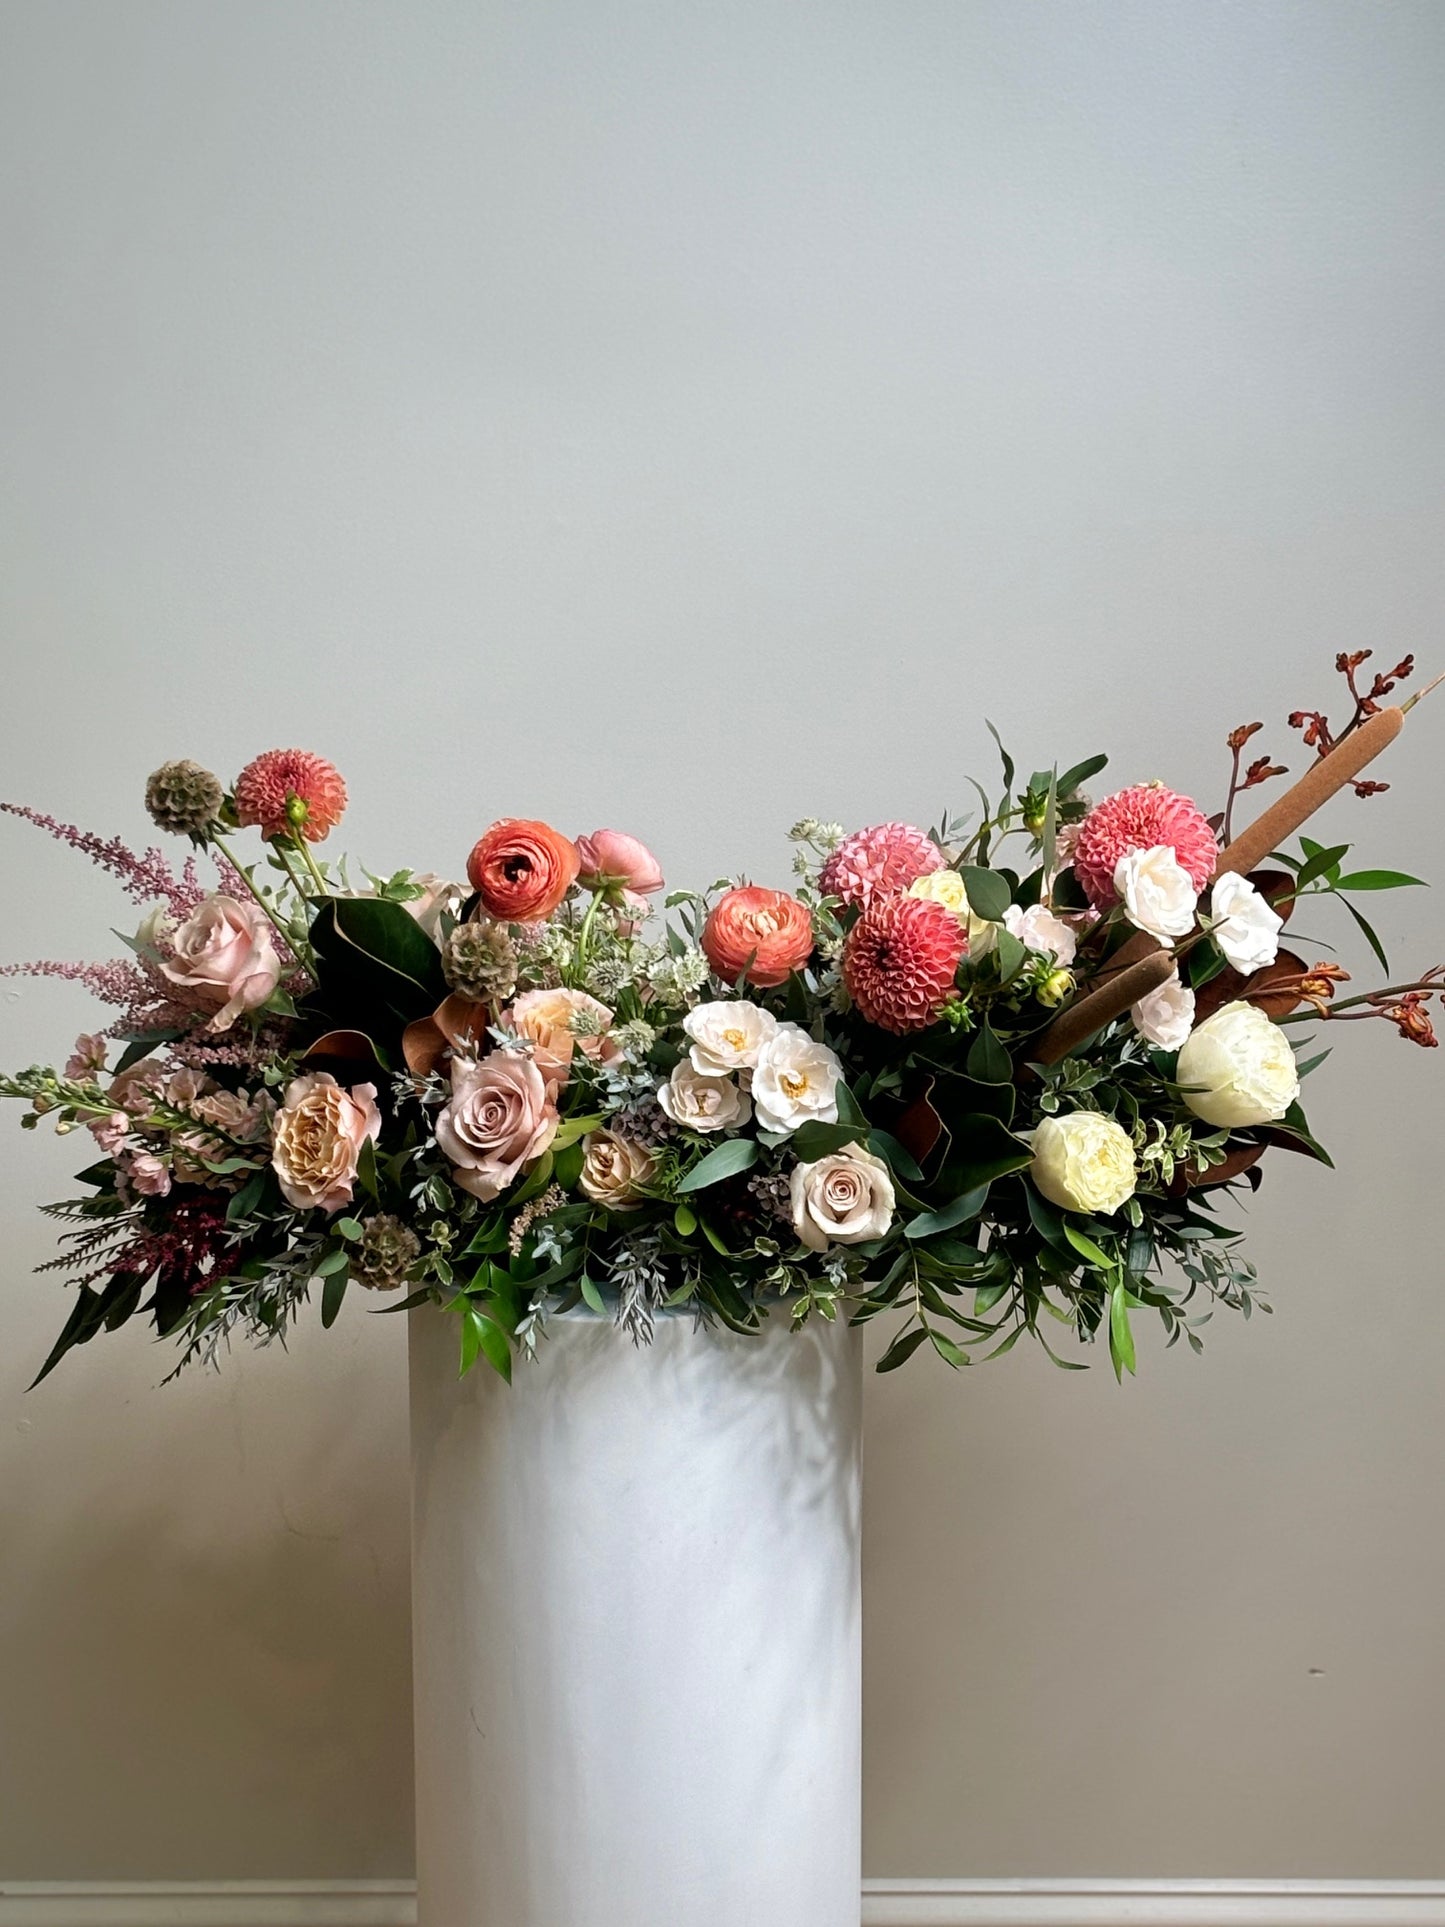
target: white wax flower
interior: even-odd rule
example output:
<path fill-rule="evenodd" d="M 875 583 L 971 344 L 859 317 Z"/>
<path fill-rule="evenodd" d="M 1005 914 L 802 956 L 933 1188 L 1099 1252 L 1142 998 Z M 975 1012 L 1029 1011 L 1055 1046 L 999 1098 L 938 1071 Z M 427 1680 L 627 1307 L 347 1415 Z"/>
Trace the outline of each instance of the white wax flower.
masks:
<path fill-rule="evenodd" d="M 1163 943 L 1188 933 L 1195 925 L 1198 896 L 1190 876 L 1169 846 L 1162 845 L 1126 853 L 1115 866 L 1114 883 L 1130 922 Z"/>
<path fill-rule="evenodd" d="M 794 1023 L 780 1023 L 771 1039 L 763 1047 L 753 1076 L 752 1093 L 759 1126 L 771 1132 L 790 1133 L 809 1121 L 837 1121 L 837 1087 L 842 1077 L 842 1066 L 836 1054 Z"/>
<path fill-rule="evenodd" d="M 1147 1041 L 1164 1050 L 1177 1050 L 1184 1044 L 1193 1026 L 1195 1011 L 1195 992 L 1181 983 L 1177 969 L 1169 979 L 1134 1004 L 1131 1015 L 1135 1028 Z"/>
<path fill-rule="evenodd" d="M 1243 976 L 1275 962 L 1278 952 L 1278 938 L 1284 922 L 1248 878 L 1228 872 L 1216 880 L 1210 897 L 1210 913 L 1213 920 L 1212 936 L 1232 967 Z"/>
<path fill-rule="evenodd" d="M 1299 1079 L 1295 1059 L 1284 1031 L 1250 1003 L 1234 1002 L 1225 1005 L 1194 1030 L 1180 1052 L 1176 1076 L 1186 1103 L 1197 1116 L 1215 1126 L 1240 1127 L 1275 1122 L 1284 1116 L 1299 1094 Z"/>

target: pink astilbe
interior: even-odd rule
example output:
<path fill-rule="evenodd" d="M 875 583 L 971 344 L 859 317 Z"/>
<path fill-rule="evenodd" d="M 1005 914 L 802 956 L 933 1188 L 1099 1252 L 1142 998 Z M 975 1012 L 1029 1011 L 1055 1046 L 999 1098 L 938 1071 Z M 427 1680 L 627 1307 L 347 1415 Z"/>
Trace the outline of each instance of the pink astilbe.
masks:
<path fill-rule="evenodd" d="M 158 848 L 151 848 L 139 855 L 119 838 L 106 839 L 25 805 L 0 802 L 0 811 L 29 822 L 84 855 L 115 878 L 132 899 L 146 906 L 162 900 L 177 919 L 187 917 L 206 893 L 198 875 L 193 858 L 187 858 L 179 877 Z"/>

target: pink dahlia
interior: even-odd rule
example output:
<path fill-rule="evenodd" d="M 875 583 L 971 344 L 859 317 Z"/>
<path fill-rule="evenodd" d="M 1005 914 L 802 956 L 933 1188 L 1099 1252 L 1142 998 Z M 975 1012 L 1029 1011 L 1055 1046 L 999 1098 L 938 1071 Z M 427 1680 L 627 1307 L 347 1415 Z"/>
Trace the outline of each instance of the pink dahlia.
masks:
<path fill-rule="evenodd" d="M 854 908 L 865 909 L 874 896 L 904 891 L 917 879 L 945 867 L 947 859 L 936 843 L 921 830 L 900 822 L 890 822 L 858 830 L 845 837 L 824 863 L 820 878 L 822 890 Z"/>
<path fill-rule="evenodd" d="M 341 819 L 348 799 L 344 779 L 330 762 L 306 750 L 288 749 L 264 752 L 245 767 L 236 782 L 235 795 L 239 824 L 258 827 L 267 839 L 300 835 L 310 842 L 320 842 Z"/>
<path fill-rule="evenodd" d="M 957 917 L 940 902 L 900 894 L 875 896 L 847 938 L 843 956 L 843 979 L 861 1015 L 868 1021 L 896 1034 L 924 1029 L 936 1022 L 954 987 L 955 971 L 967 948 L 967 936 Z"/>
<path fill-rule="evenodd" d="M 1095 806 L 1079 826 L 1072 850 L 1073 869 L 1095 910 L 1106 910 L 1118 901 L 1113 878 L 1120 859 L 1134 851 L 1168 846 L 1199 892 L 1212 878 L 1219 854 L 1219 844 L 1208 820 L 1193 801 L 1156 783 L 1124 789 Z"/>

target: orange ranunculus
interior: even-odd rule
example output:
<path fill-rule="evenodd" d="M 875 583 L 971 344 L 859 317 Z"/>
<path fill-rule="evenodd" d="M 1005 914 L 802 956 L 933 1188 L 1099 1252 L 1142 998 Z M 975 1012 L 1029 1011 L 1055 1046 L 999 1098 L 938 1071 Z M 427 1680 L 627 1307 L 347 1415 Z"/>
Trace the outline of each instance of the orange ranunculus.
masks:
<path fill-rule="evenodd" d="M 701 942 L 714 972 L 725 981 L 734 982 L 746 969 L 749 984 L 760 987 L 777 986 L 807 961 L 813 949 L 812 921 L 807 907 L 788 893 L 749 885 L 727 891 L 710 912 Z"/>
<path fill-rule="evenodd" d="M 544 920 L 556 909 L 579 874 L 580 858 L 573 842 L 542 821 L 503 819 L 493 824 L 478 841 L 468 860 L 468 877 L 488 913 L 503 922 L 529 923 Z"/>

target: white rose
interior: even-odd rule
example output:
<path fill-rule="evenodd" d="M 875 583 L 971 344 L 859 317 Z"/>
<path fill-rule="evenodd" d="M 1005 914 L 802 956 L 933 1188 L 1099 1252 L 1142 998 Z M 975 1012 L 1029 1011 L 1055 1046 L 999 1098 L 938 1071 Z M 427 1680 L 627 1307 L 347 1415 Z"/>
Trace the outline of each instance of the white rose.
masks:
<path fill-rule="evenodd" d="M 857 1144 L 849 1144 L 813 1163 L 797 1163 L 790 1177 L 791 1221 L 802 1244 L 815 1251 L 823 1251 L 831 1244 L 855 1244 L 883 1236 L 892 1221 L 896 1200 L 887 1164 Z"/>
<path fill-rule="evenodd" d="M 756 1068 L 763 1047 L 777 1031 L 777 1020 L 771 1013 L 745 998 L 701 1003 L 686 1014 L 682 1027 L 692 1041 L 689 1054 L 694 1069 L 704 1075 L 723 1076 Z"/>
<path fill-rule="evenodd" d="M 842 1075 L 842 1065 L 833 1051 L 793 1023 L 781 1023 L 762 1051 L 753 1076 L 752 1091 L 759 1127 L 776 1133 L 791 1133 L 810 1120 L 837 1121 L 837 1087 Z"/>
<path fill-rule="evenodd" d="M 1228 872 L 1215 881 L 1210 898 L 1211 934 L 1232 967 L 1243 976 L 1275 962 L 1278 952 L 1278 938 L 1284 922 L 1248 878 Z"/>
<path fill-rule="evenodd" d="M 1182 984 L 1177 971 L 1157 988 L 1135 1003 L 1130 1013 L 1136 1030 L 1150 1043 L 1163 1050 L 1176 1050 L 1184 1044 L 1194 1026 L 1195 992 Z"/>
<path fill-rule="evenodd" d="M 1114 883 L 1130 922 L 1162 943 L 1192 931 L 1196 919 L 1197 895 L 1191 878 L 1170 846 L 1158 846 L 1130 852 L 1120 859 L 1114 871 Z"/>
<path fill-rule="evenodd" d="M 584 1156 L 578 1184 L 583 1196 L 615 1212 L 633 1210 L 642 1203 L 641 1187 L 651 1183 L 656 1174 L 657 1161 L 651 1150 L 631 1138 L 602 1128 L 589 1133 L 584 1140 Z"/>
<path fill-rule="evenodd" d="M 1295 1059 L 1284 1031 L 1253 1005 L 1236 1002 L 1225 1005 L 1193 1031 L 1179 1054 L 1176 1076 L 1187 1106 L 1201 1119 L 1217 1126 L 1238 1127 L 1268 1123 L 1282 1118 L 1298 1096 L 1299 1080 Z"/>
<path fill-rule="evenodd" d="M 1077 940 L 1075 931 L 1043 905 L 1033 905 L 1026 909 L 1010 905 L 1004 916 L 1005 927 L 1031 951 L 1053 955 L 1059 964 L 1066 967 L 1072 964 L 1076 956 Z"/>
<path fill-rule="evenodd" d="M 1047 1199 L 1066 1210 L 1093 1213 L 1114 1213 L 1136 1190 L 1137 1167 L 1130 1135 L 1115 1121 L 1099 1113 L 1080 1111 L 1060 1116 L 1045 1117 L 1032 1134 L 1033 1161 L 1029 1172 L 1036 1189 Z"/>
<path fill-rule="evenodd" d="M 661 1108 L 676 1124 L 701 1133 L 722 1131 L 742 1125 L 751 1115 L 752 1107 L 748 1097 L 730 1077 L 699 1073 L 686 1059 L 673 1068 L 669 1079 L 658 1088 L 657 1097 Z"/>

